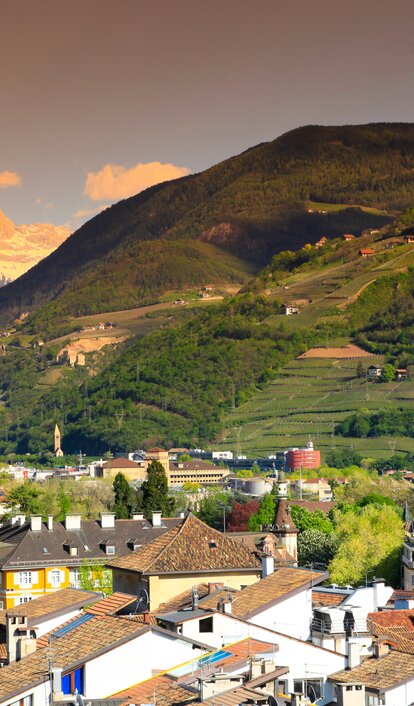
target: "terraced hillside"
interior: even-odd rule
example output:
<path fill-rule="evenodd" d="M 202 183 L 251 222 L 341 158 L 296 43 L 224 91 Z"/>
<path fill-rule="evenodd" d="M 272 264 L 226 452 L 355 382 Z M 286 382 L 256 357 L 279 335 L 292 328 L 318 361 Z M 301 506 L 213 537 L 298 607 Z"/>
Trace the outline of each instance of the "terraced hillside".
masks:
<path fill-rule="evenodd" d="M 311 438 L 322 453 L 331 447 L 352 446 L 365 457 L 388 457 L 392 452 L 407 451 L 414 452 L 414 439 L 405 437 L 393 437 L 366 439 L 350 439 L 332 435 L 335 425 L 351 413 L 363 408 L 370 410 L 384 409 L 401 405 L 414 404 L 414 380 L 378 384 L 356 376 L 356 367 L 360 359 L 366 367 L 372 364 L 380 364 L 383 358 L 371 356 L 367 358 L 339 359 L 319 358 L 294 360 L 282 369 L 278 378 L 231 414 L 226 421 L 226 431 L 220 447 L 254 455 L 268 455 L 289 446 L 302 446 Z"/>

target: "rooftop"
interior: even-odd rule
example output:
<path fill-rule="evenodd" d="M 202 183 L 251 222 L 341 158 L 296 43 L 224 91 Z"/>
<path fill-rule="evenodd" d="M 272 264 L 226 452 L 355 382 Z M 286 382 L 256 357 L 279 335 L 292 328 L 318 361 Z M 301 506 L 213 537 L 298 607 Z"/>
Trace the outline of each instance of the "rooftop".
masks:
<path fill-rule="evenodd" d="M 134 544 L 144 545 L 183 523 L 180 518 L 162 518 L 162 525 L 154 527 L 148 520 L 115 520 L 115 527 L 102 528 L 100 521 L 90 520 L 82 520 L 80 529 L 66 529 L 64 523 L 54 522 L 50 531 L 45 523 L 40 531 L 31 531 L 30 522 L 12 525 L 8 523 L 0 527 L 0 564 L 2 568 L 22 569 L 62 565 L 60 566 L 72 565 L 79 566 L 83 559 L 104 561 L 106 557 L 106 542 L 114 546 L 116 557 L 132 553 Z M 76 556 L 71 556 L 68 551 L 68 543 L 78 548 Z"/>
<path fill-rule="evenodd" d="M 234 595 L 232 603 L 232 614 L 238 618 L 245 619 L 278 602 L 284 598 L 301 590 L 309 588 L 313 585 L 324 581 L 327 577 L 326 573 L 294 568 L 281 568 L 276 570 L 264 579 L 262 579 L 238 592 Z M 200 602 L 200 606 L 205 609 L 210 606 L 208 600 L 205 599 Z"/>
<path fill-rule="evenodd" d="M 66 613 L 72 610 L 80 609 L 87 605 L 100 600 L 101 594 L 94 592 L 71 588 L 66 588 L 54 592 L 5 611 L 5 615 L 16 616 L 27 616 L 29 623 L 35 620 L 36 622 Z"/>
<path fill-rule="evenodd" d="M 365 660 L 362 664 L 355 668 L 338 672 L 329 676 L 330 681 L 341 683 L 359 683 L 363 684 L 368 688 L 377 691 L 385 691 L 414 678 L 414 660 L 412 655 L 396 651 L 392 651 L 388 654 L 380 658 L 370 658 Z"/>
<path fill-rule="evenodd" d="M 226 572 L 242 569 L 259 572 L 261 564 L 255 553 L 229 536 L 211 528 L 196 517 L 190 513 L 180 525 L 175 527 L 160 537 L 132 553 L 109 562 L 107 566 L 147 574 L 163 574 L 190 573 L 202 571 L 208 572 L 218 570 Z"/>
<path fill-rule="evenodd" d="M 176 680 L 166 675 L 160 675 L 147 680 L 113 695 L 113 697 L 122 699 L 122 706 L 128 704 L 134 704 L 155 703 L 159 706 L 172 706 L 179 703 L 185 703 L 189 701 L 193 701 L 196 696 L 194 692 L 189 690 L 178 684 Z"/>

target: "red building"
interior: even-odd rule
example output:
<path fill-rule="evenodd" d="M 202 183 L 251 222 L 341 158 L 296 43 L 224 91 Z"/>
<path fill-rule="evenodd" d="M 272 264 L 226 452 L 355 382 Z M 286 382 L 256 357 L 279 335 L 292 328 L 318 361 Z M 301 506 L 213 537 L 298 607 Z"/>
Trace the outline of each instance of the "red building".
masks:
<path fill-rule="evenodd" d="M 293 471 L 303 469 L 318 469 L 321 464 L 321 460 L 320 451 L 313 448 L 313 443 L 309 441 L 305 448 L 291 449 L 288 450 L 285 455 L 285 469 L 288 471 Z"/>

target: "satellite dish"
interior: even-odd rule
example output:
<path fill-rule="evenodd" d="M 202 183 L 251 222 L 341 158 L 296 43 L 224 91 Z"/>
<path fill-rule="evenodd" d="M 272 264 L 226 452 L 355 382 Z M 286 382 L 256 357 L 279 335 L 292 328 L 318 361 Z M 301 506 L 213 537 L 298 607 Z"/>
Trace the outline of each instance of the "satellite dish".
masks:
<path fill-rule="evenodd" d="M 138 602 L 138 606 L 143 606 L 145 610 L 149 603 L 149 596 L 147 590 L 144 588 L 142 588 L 140 593 L 140 597 Z"/>

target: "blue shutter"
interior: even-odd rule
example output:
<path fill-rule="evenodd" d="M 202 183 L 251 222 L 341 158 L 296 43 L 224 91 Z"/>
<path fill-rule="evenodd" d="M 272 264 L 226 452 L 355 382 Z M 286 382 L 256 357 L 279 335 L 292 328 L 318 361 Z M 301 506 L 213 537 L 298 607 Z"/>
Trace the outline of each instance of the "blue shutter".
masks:
<path fill-rule="evenodd" d="M 70 674 L 65 674 L 67 675 L 62 676 L 62 693 L 66 695 L 71 694 L 70 681 L 71 683 Z"/>
<path fill-rule="evenodd" d="M 74 681 L 75 689 L 77 689 L 78 693 L 83 694 L 83 667 L 79 667 L 81 668 L 76 669 L 74 673 Z"/>

